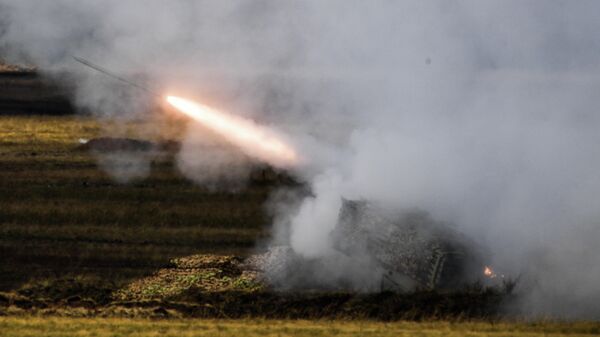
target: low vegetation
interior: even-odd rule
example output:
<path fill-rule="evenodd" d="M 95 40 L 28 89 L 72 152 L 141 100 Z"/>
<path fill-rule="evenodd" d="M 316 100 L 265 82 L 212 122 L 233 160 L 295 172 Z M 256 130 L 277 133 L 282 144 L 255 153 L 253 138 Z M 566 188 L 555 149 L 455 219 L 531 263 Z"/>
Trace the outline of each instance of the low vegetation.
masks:
<path fill-rule="evenodd" d="M 69 335 L 110 336 L 287 336 L 442 336 L 495 336 L 590 335 L 600 333 L 600 325 L 596 323 L 538 323 L 524 324 L 498 323 L 507 295 L 494 289 L 474 288 L 455 293 L 421 292 L 409 294 L 279 293 L 269 288 L 257 273 L 243 267 L 244 258 L 256 250 L 256 243 L 269 239 L 269 220 L 263 206 L 277 182 L 253 179 L 242 192 L 215 192 L 196 186 L 177 171 L 172 152 L 152 158 L 149 176 L 125 184 L 116 182 L 102 169 L 97 156 L 82 147 L 80 142 L 107 134 L 155 141 L 176 140 L 182 129 L 176 122 L 159 131 L 135 120 L 124 124 L 102 123 L 87 117 L 67 116 L 0 116 L 0 301 L 0 336 L 65 336 Z M 489 323 L 459 323 L 473 319 Z M 168 320 L 150 320 L 146 318 L 172 318 Z M 421 321 L 413 324 L 402 320 Z M 438 322 L 422 323 L 434 319 Z"/>
<path fill-rule="evenodd" d="M 427 292 L 405 295 L 388 293 L 367 295 L 339 293 L 282 294 L 269 290 L 255 271 L 240 267 L 245 256 L 255 252 L 257 242 L 268 239 L 270 222 L 263 206 L 271 190 L 278 186 L 273 181 L 253 179 L 244 190 L 236 192 L 215 192 L 197 186 L 179 174 L 173 162 L 173 152 L 154 157 L 148 176 L 126 184 L 115 182 L 98 164 L 98 158 L 88 149 L 82 149 L 80 140 L 96 138 L 110 130 L 111 136 L 135 138 L 158 142 L 177 138 L 182 131 L 177 121 L 162 121 L 166 127 L 156 128 L 136 121 L 120 124 L 103 123 L 84 117 L 0 116 L 0 255 L 0 313 L 31 313 L 75 316 L 79 313 L 152 317 L 180 317 L 347 318 L 364 318 L 388 320 L 461 317 L 488 318 L 497 316 L 502 297 L 500 293 L 483 289 L 454 294 Z"/>
<path fill-rule="evenodd" d="M 70 318 L 0 317 L 0 330 L 5 337 L 48 336 L 123 336 L 172 336 L 176 337 L 193 336 L 218 336 L 222 337 L 233 336 L 334 336 L 346 337 L 387 336 L 391 337 L 406 336 L 471 336 L 475 337 L 484 336 L 590 336 L 600 334 L 600 324 L 591 322 L 565 323 L 546 322 L 542 323 L 475 323 L 470 322 L 456 323 L 442 321 L 425 323 L 404 322 L 384 323 L 365 321 L 347 321 L 233 320 L 166 320 L 83 318 Z"/>

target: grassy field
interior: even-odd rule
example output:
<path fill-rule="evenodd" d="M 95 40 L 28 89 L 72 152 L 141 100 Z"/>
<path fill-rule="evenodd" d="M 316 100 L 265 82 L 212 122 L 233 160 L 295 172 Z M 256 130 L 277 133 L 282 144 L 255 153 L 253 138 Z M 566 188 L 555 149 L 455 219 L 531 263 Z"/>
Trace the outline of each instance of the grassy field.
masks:
<path fill-rule="evenodd" d="M 215 192 L 197 186 L 178 172 L 171 152 L 153 158 L 148 176 L 126 184 L 117 183 L 99 167 L 97 154 L 81 148 L 80 139 L 91 139 L 101 136 L 128 137 L 159 142 L 177 138 L 183 126 L 179 120 L 159 120 L 126 123 L 102 122 L 87 117 L 71 116 L 0 116 L 0 314 L 32 314 L 62 316 L 94 315 L 139 317 L 256 318 L 298 319 L 327 318 L 396 320 L 463 317 L 486 319 L 497 316 L 503 300 L 502 293 L 483 289 L 449 294 L 430 292 L 408 294 L 378 293 L 374 294 L 328 293 L 284 294 L 270 291 L 260 280 L 255 271 L 247 270 L 240 265 L 241 258 L 256 251 L 257 244 L 268 239 L 270 219 L 264 209 L 265 199 L 283 182 L 258 176 L 239 192 Z"/>
<path fill-rule="evenodd" d="M 173 258 L 204 252 L 245 254 L 254 247 L 256 240 L 265 238 L 268 234 L 268 220 L 262 206 L 272 186 L 261 182 L 253 182 L 241 193 L 215 193 L 196 186 L 177 172 L 171 156 L 153 159 L 150 175 L 146 178 L 127 184 L 119 184 L 98 167 L 97 160 L 91 153 L 79 149 L 79 138 L 90 139 L 110 132 L 111 136 L 129 136 L 152 140 L 169 139 L 178 133 L 180 126 L 174 124 L 158 132 L 151 126 L 133 122 L 126 125 L 99 122 L 86 117 L 64 116 L 0 116 L 0 257 L 0 291 L 12 290 L 39 279 L 80 275 L 101 277 L 105 281 L 120 284 L 134 278 L 149 274 Z M 134 130 L 147 130 L 142 133 Z"/>
<path fill-rule="evenodd" d="M 422 323 L 404 322 L 384 323 L 364 321 L 312 321 L 238 320 L 164 320 L 99 319 L 77 318 L 73 319 L 59 318 L 10 317 L 0 319 L 0 330 L 3 337 L 74 336 L 175 336 L 179 337 L 190 336 L 316 336 L 354 336 L 358 337 L 373 336 L 486 336 L 590 336 L 600 334 L 600 324 L 584 322 L 572 323 L 465 323 L 435 322 Z"/>
<path fill-rule="evenodd" d="M 504 294 L 484 289 L 457 293 L 365 294 L 331 293 L 285 294 L 265 291 L 237 265 L 239 258 L 255 251 L 257 242 L 268 239 L 270 222 L 263 204 L 279 182 L 253 178 L 245 190 L 235 193 L 210 191 L 194 185 L 177 171 L 171 153 L 153 159 L 149 176 L 127 184 L 117 183 L 99 167 L 97 156 L 81 148 L 80 140 L 106 135 L 153 140 L 176 139 L 182 128 L 176 120 L 159 131 L 146 123 L 113 124 L 73 115 L 67 116 L 0 116 L 0 336 L 288 336 L 534 336 L 587 335 L 600 333 L 600 323 L 541 323 L 537 324 L 485 323 L 449 323 L 444 320 L 474 319 L 496 321 L 504 300 Z M 443 320 L 429 323 L 378 323 L 374 321 L 427 320 Z M 312 318 L 343 319 L 331 321 L 298 321 Z M 249 317 L 283 319 L 262 321 L 247 320 Z M 148 320 L 142 318 L 172 318 L 168 320 Z M 92 319 L 75 317 L 114 317 Z M 227 320 L 203 320 L 222 317 Z"/>

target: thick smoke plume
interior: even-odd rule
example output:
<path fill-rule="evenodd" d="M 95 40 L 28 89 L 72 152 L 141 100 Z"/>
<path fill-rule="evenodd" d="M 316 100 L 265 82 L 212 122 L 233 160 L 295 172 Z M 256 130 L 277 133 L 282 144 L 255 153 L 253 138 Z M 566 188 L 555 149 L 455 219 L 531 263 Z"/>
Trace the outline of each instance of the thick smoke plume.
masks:
<path fill-rule="evenodd" d="M 523 274 L 533 281 L 520 309 L 531 314 L 600 318 L 600 244 L 600 146 L 600 76 L 600 2 L 590 1 L 162 1 L 0 0 L 0 48 L 7 59 L 33 62 L 50 75 L 67 71 L 77 78 L 76 103 L 102 116 L 116 116 L 144 110 L 145 95 L 127 94 L 109 80 L 72 62 L 71 54 L 87 58 L 121 74 L 138 77 L 155 89 L 202 101 L 269 126 L 290 137 L 308 163 L 293 172 L 310 185 L 313 196 L 278 204 L 276 216 L 280 241 L 289 242 L 297 253 L 309 257 L 324 257 L 332 252 L 327 236 L 335 224 L 341 197 L 372 199 L 397 209 L 424 209 L 436 219 L 453 222 L 460 229 L 491 248 L 498 266 L 511 275 Z M 210 159 L 195 150 L 200 130 L 192 128 L 178 160 L 183 172 L 202 183 L 213 184 L 210 172 L 233 163 L 247 164 L 234 154 L 217 151 Z M 245 177 L 243 169 L 228 178 Z"/>

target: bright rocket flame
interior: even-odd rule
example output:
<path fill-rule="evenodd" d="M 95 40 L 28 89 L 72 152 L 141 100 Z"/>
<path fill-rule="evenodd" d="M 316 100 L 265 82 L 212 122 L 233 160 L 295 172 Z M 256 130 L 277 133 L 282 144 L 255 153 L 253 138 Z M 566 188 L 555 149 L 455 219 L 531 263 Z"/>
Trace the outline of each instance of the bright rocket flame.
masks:
<path fill-rule="evenodd" d="M 267 162 L 275 166 L 282 167 L 288 167 L 294 165 L 298 162 L 298 157 L 295 151 L 290 146 L 279 140 L 273 132 L 266 128 L 255 124 L 253 121 L 230 115 L 224 113 L 207 106 L 175 96 L 167 96 L 165 100 L 178 110 L 226 138 L 230 142 L 239 147 L 242 151 L 248 155 Z"/>

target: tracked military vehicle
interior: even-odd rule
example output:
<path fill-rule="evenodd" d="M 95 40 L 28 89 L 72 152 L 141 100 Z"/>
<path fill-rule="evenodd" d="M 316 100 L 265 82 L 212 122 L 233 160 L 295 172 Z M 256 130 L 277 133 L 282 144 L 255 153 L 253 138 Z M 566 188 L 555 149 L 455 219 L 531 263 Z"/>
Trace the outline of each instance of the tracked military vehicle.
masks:
<path fill-rule="evenodd" d="M 281 246 L 273 247 L 266 253 L 256 257 L 254 265 L 266 275 L 268 283 L 282 289 L 344 289 L 374 291 L 388 290 L 404 292 L 420 289 L 456 289 L 480 279 L 488 256 L 485 250 L 474 242 L 447 224 L 434 221 L 426 212 L 414 211 L 399 213 L 389 212 L 366 201 L 343 200 L 336 225 L 330 236 L 334 251 L 327 255 L 317 259 L 307 259 L 295 253 L 291 246 Z"/>
<path fill-rule="evenodd" d="M 351 257 L 355 255 L 369 255 L 383 271 L 383 287 L 397 290 L 432 289 L 436 288 L 449 289 L 455 288 L 478 279 L 485 267 L 484 261 L 488 255 L 483 248 L 447 224 L 434 221 L 427 213 L 419 211 L 406 212 L 402 214 L 394 214 L 381 209 L 366 201 L 358 201 L 344 200 L 340 212 L 336 228 L 331 234 L 335 249 Z"/>

